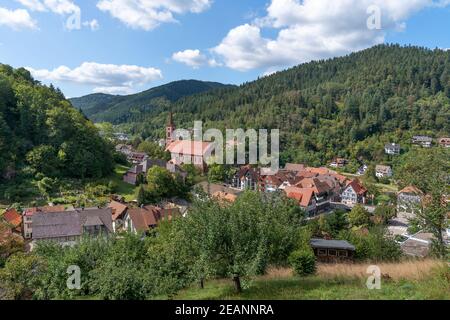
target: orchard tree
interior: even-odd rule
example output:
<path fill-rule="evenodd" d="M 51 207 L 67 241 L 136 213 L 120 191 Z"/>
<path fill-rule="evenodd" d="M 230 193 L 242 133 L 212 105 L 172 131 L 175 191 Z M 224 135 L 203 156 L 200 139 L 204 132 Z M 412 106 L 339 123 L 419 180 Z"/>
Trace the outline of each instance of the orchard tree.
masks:
<path fill-rule="evenodd" d="M 348 219 L 350 224 L 354 227 L 368 227 L 370 223 L 370 214 L 362 205 L 358 204 L 351 211 L 348 215 Z"/>

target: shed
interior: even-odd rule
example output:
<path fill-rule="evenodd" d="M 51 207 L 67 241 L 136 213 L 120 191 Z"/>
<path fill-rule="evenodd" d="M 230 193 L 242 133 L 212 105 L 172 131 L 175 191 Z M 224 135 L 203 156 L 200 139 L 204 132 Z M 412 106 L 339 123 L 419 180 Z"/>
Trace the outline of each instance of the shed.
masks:
<path fill-rule="evenodd" d="M 356 250 L 355 246 L 346 241 L 340 240 L 311 239 L 310 243 L 315 255 L 319 261 L 324 262 L 336 262 L 349 260 L 353 260 L 354 254 Z"/>

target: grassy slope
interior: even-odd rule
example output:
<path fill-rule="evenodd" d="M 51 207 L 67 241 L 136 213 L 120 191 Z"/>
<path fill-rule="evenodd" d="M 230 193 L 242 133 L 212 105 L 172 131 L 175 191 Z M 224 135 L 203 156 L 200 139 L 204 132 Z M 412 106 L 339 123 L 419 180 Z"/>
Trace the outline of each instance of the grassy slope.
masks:
<path fill-rule="evenodd" d="M 123 179 L 123 175 L 127 172 L 129 168 L 125 166 L 117 165 L 113 174 L 109 179 L 118 185 L 116 193 L 124 197 L 126 201 L 130 202 L 134 200 L 135 200 L 136 188 L 135 186 L 129 184 L 124 182 Z"/>
<path fill-rule="evenodd" d="M 203 290 L 193 287 L 180 292 L 174 299 L 181 300 L 264 300 L 272 299 L 279 300 L 405 300 L 409 299 L 418 300 L 450 300 L 450 278 L 446 278 L 438 272 L 435 265 L 414 267 L 414 264 L 406 264 L 404 268 L 398 268 L 398 264 L 389 270 L 392 280 L 382 281 L 381 290 L 368 290 L 366 286 L 367 275 L 355 269 L 352 277 L 348 272 L 342 272 L 340 277 L 336 272 L 332 276 L 327 269 L 344 270 L 342 266 L 328 266 L 323 270 L 319 267 L 318 275 L 305 278 L 295 277 L 290 274 L 270 275 L 259 278 L 250 283 L 248 288 L 240 295 L 234 294 L 233 285 L 230 280 L 216 280 L 208 282 Z M 406 269 L 410 270 L 402 271 L 397 277 L 398 269 Z M 380 269 L 385 270 L 384 265 Z M 424 268 L 430 269 L 424 271 Z"/>

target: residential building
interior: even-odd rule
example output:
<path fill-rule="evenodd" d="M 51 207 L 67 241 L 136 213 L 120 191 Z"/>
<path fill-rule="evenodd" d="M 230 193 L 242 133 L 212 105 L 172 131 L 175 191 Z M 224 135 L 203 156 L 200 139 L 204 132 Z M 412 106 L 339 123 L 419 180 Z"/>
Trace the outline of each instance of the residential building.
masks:
<path fill-rule="evenodd" d="M 22 220 L 23 222 L 22 216 L 18 213 L 16 209 L 12 208 L 11 209 L 7 209 L 1 217 L 11 228 L 11 231 L 18 234 L 22 234 Z"/>
<path fill-rule="evenodd" d="M 38 212 L 34 213 L 32 222 L 33 234 L 32 236 L 33 242 L 46 241 L 54 241 L 64 245 L 70 245 L 75 243 L 80 240 L 83 236 L 92 236 L 92 237 L 108 235 L 109 233 L 113 233 L 112 218 L 112 209 L 86 208 L 88 209 L 79 209 L 68 211 L 45 213 L 47 212 Z"/>
<path fill-rule="evenodd" d="M 346 241 L 336 240 L 311 239 L 310 244 L 313 250 L 315 255 L 320 262 L 331 262 L 331 263 L 350 260 L 353 260 L 354 254 L 356 250 L 355 246 Z"/>
<path fill-rule="evenodd" d="M 348 164 L 348 160 L 343 158 L 337 158 L 331 162 L 330 167 L 337 168 L 343 168 Z"/>
<path fill-rule="evenodd" d="M 420 209 L 419 207 L 422 201 L 424 194 L 421 190 L 414 186 L 408 186 L 397 193 L 397 206 L 398 212 L 405 213 L 414 213 L 415 211 Z"/>
<path fill-rule="evenodd" d="M 232 195 L 228 198 L 237 198 L 242 192 L 242 191 L 227 187 L 227 186 L 219 184 L 204 182 L 202 182 L 198 184 L 197 183 L 196 188 L 199 188 L 208 195 L 212 197 L 215 195 L 219 195 L 221 196 L 228 195 Z"/>
<path fill-rule="evenodd" d="M 399 155 L 401 151 L 401 146 L 397 144 L 393 143 L 390 143 L 385 145 L 385 153 L 389 155 Z"/>
<path fill-rule="evenodd" d="M 366 203 L 367 193 L 368 192 L 366 188 L 362 185 L 358 179 L 355 179 L 349 183 L 344 190 L 341 195 L 341 202 L 345 204 L 364 204 Z"/>
<path fill-rule="evenodd" d="M 442 137 L 444 138 L 440 138 L 438 142 L 440 146 L 446 148 L 450 148 L 450 138 Z"/>
<path fill-rule="evenodd" d="M 431 137 L 425 136 L 414 136 L 412 139 L 412 143 L 416 145 L 419 145 L 425 148 L 430 148 L 432 145 L 433 140 Z"/>
<path fill-rule="evenodd" d="M 361 166 L 358 170 L 356 174 L 360 176 L 366 175 L 365 174 L 368 169 L 368 166 L 364 164 L 364 165 Z"/>
<path fill-rule="evenodd" d="M 259 170 L 248 165 L 240 168 L 234 176 L 232 180 L 232 187 L 241 190 L 254 190 L 254 191 L 258 190 L 258 186 L 260 175 Z"/>
<path fill-rule="evenodd" d="M 117 201 L 112 200 L 108 205 L 108 208 L 111 208 L 112 212 L 112 223 L 114 232 L 116 232 L 122 225 L 123 227 L 123 221 L 127 212 L 128 208 L 128 206 L 127 205 Z"/>
<path fill-rule="evenodd" d="M 139 176 L 142 175 L 145 177 L 150 169 L 154 167 L 158 167 L 166 169 L 172 173 L 181 175 L 185 180 L 186 176 L 186 172 L 176 165 L 171 162 L 168 162 L 164 160 L 156 159 L 147 159 L 139 164 L 132 167 L 123 177 L 123 181 L 124 181 L 130 184 L 135 185 L 139 182 Z"/>
<path fill-rule="evenodd" d="M 38 207 L 28 208 L 23 211 L 23 234 L 25 239 L 31 239 L 33 235 L 33 226 L 32 228 L 33 221 L 33 217 L 35 213 L 46 213 L 61 212 L 65 211 L 65 207 L 63 206 L 47 206 L 43 207 Z"/>
<path fill-rule="evenodd" d="M 306 166 L 302 164 L 298 164 L 288 163 L 285 166 L 285 170 L 287 171 L 296 172 L 300 172 L 305 170 Z"/>
<path fill-rule="evenodd" d="M 391 167 L 389 166 L 381 165 L 377 165 L 375 171 L 376 169 L 376 177 L 381 178 L 390 178 L 393 176 L 393 172 Z"/>
<path fill-rule="evenodd" d="M 157 227 L 160 222 L 164 221 L 168 221 L 172 220 L 175 216 L 180 216 L 180 212 L 177 208 L 169 209 L 163 209 L 159 207 L 153 206 L 143 206 L 136 209 L 129 209 L 125 216 L 124 227 L 128 232 L 136 233 L 142 233 L 146 234 L 151 230 Z"/>
<path fill-rule="evenodd" d="M 288 198 L 292 199 L 297 201 L 299 206 L 310 216 L 313 216 L 317 211 L 316 199 L 314 195 L 314 189 L 310 188 L 289 187 L 284 190 Z"/>

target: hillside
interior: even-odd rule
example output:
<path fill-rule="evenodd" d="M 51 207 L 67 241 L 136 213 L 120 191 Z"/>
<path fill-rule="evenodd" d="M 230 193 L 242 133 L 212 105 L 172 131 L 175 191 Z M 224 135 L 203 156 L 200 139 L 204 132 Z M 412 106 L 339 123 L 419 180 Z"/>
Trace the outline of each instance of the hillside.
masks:
<path fill-rule="evenodd" d="M 7 65 L 0 64 L 0 180 L 4 179 L 8 180 L 17 177 L 14 181 L 19 181 L 23 173 L 42 179 L 46 177 L 67 178 L 103 177 L 112 171 L 113 162 L 111 148 L 100 136 L 98 131 L 92 122 L 88 120 L 67 101 L 59 90 L 45 86 L 34 80 L 28 71 L 22 68 L 14 69 Z"/>
<path fill-rule="evenodd" d="M 133 121 L 138 121 L 142 120 L 142 116 L 150 110 L 157 107 L 164 108 L 183 97 L 205 92 L 212 90 L 229 86 L 213 82 L 206 82 L 194 80 L 183 80 L 174 82 L 161 86 L 153 88 L 143 92 L 131 95 L 122 96 L 103 94 L 93 94 L 78 98 L 74 98 L 70 100 L 75 107 L 82 110 L 85 115 L 96 122 L 111 122 L 116 124 Z"/>
<path fill-rule="evenodd" d="M 396 45 L 380 45 L 348 56 L 304 64 L 238 87 L 209 92 L 181 99 L 172 106 L 177 127 L 192 127 L 194 120 L 203 120 L 207 126 L 220 129 L 229 128 L 279 128 L 282 133 L 282 162 L 291 161 L 306 162 L 312 165 L 319 165 L 337 156 L 355 159 L 384 160 L 383 145 L 388 142 L 400 142 L 407 150 L 412 134 L 427 134 L 437 137 L 450 134 L 450 51 L 432 50 L 416 47 L 403 47 Z M 144 137 L 160 137 L 165 133 L 162 125 L 167 119 L 167 108 L 159 107 L 151 110 L 141 122 L 135 123 L 129 128 L 133 134 L 140 134 Z"/>

